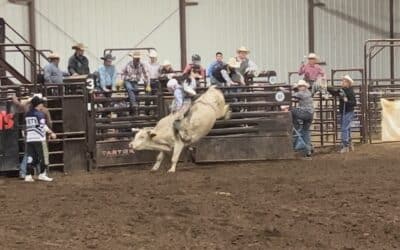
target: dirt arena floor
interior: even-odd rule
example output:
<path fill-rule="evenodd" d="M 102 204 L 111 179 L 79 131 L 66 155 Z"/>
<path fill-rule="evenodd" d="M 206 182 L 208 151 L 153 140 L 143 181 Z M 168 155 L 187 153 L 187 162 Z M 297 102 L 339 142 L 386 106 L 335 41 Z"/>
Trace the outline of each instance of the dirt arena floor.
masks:
<path fill-rule="evenodd" d="M 73 175 L 54 174 L 56 179 L 53 183 L 25 183 L 14 178 L 0 177 L 0 249 L 347 249 L 399 249 L 400 243 L 400 144 L 361 145 L 355 153 L 344 156 L 337 154 L 319 154 L 311 161 L 302 160 L 230 164 L 207 165 L 179 167 L 177 174 L 166 174 L 165 170 L 154 174 L 144 170 L 121 168 L 95 171 Z"/>

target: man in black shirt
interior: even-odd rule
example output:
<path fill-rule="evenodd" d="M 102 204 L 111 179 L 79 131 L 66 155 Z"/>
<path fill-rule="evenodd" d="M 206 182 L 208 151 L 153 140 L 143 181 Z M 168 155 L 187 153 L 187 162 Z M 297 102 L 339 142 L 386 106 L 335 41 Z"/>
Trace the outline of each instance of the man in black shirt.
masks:
<path fill-rule="evenodd" d="M 357 103 L 354 91 L 351 84 L 355 83 L 349 75 L 345 75 L 342 79 L 341 87 L 340 89 L 328 88 L 328 91 L 334 96 L 339 96 L 339 108 L 341 116 L 341 140 L 342 146 L 340 153 L 346 153 L 353 149 L 353 145 L 351 141 L 351 124 L 354 117 L 354 109 Z"/>
<path fill-rule="evenodd" d="M 69 58 L 68 65 L 68 69 L 69 73 L 73 76 L 80 75 L 87 75 L 90 73 L 89 64 L 88 58 L 84 56 L 84 50 L 87 48 L 81 43 L 79 43 L 71 47 L 75 50 L 75 53 Z"/>

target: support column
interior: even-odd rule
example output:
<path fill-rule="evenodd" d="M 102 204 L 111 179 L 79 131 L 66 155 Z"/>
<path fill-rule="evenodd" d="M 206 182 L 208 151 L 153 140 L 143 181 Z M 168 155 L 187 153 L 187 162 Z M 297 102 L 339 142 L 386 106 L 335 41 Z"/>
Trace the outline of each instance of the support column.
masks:
<path fill-rule="evenodd" d="M 394 0 L 389 0 L 389 35 L 391 39 L 394 39 Z M 395 78 L 394 57 L 394 47 L 390 47 L 390 72 L 391 84 L 395 84 L 394 83 L 393 79 Z M 393 41 L 389 44 L 393 45 Z"/>
<path fill-rule="evenodd" d="M 309 43 L 308 45 L 309 49 L 309 53 L 314 53 L 315 51 L 315 34 L 314 15 L 314 0 L 308 0 L 308 37 Z"/>
<path fill-rule="evenodd" d="M 187 62 L 187 49 L 186 30 L 186 0 L 179 0 L 179 8 L 180 28 L 180 38 L 181 64 L 181 69 L 183 70 Z"/>

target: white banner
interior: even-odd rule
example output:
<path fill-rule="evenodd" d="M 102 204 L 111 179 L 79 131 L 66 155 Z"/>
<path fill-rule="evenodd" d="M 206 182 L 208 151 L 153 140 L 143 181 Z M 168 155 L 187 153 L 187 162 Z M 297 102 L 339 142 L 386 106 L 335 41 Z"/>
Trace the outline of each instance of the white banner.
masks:
<path fill-rule="evenodd" d="M 382 116 L 382 121 L 381 125 L 382 129 L 382 141 L 400 141 L 400 100 L 391 101 L 386 99 L 381 98 Z"/>

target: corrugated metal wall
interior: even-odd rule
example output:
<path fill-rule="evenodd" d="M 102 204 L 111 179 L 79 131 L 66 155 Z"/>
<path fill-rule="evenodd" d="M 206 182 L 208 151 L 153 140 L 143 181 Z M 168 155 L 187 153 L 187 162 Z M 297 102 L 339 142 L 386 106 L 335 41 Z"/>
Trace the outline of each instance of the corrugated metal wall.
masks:
<path fill-rule="evenodd" d="M 251 51 L 250 57 L 258 64 L 260 69 L 277 70 L 280 80 L 286 81 L 288 72 L 297 69 L 303 57 L 307 52 L 307 17 L 305 14 L 307 10 L 306 1 L 280 0 L 199 0 L 199 5 L 194 7 L 189 7 L 187 12 L 188 16 L 188 53 L 200 53 L 207 63 L 214 59 L 215 52 L 222 51 L 225 55 L 226 59 L 235 55 L 236 48 L 242 45 L 248 47 Z"/>
<path fill-rule="evenodd" d="M 52 49 L 63 55 L 61 67 L 65 68 L 68 57 L 73 53 L 71 46 L 74 42 L 81 41 L 88 45 L 87 55 L 90 59 L 92 71 L 98 66 L 104 47 L 133 47 L 164 19 L 171 14 L 171 17 L 143 42 L 139 46 L 152 46 L 158 49 L 161 60 L 169 58 L 178 69 L 180 64 L 179 45 L 179 33 L 178 0 L 36 0 L 37 40 L 38 47 Z M 307 0 L 197 0 L 200 5 L 187 7 L 188 58 L 193 53 L 200 53 L 205 65 L 213 60 L 216 51 L 222 51 L 227 59 L 235 54 L 236 47 L 244 44 L 252 51 L 251 58 L 263 69 L 277 69 L 280 80 L 286 80 L 288 71 L 296 71 L 304 55 L 308 54 L 307 27 Z M 316 9 L 316 51 L 327 64 L 326 68 L 329 73 L 331 68 L 363 67 L 363 42 L 369 38 L 388 37 L 388 0 L 319 0 L 327 5 Z M 0 13 L 11 23 L 27 35 L 27 20 L 25 7 L 17 6 L 11 4 L 1 5 L 5 0 L 0 0 Z M 376 61 L 377 70 L 374 77 L 388 77 L 388 53 L 379 55 Z M 397 32 L 400 33 L 400 12 L 396 13 Z M 400 0 L 395 0 L 396 11 L 400 8 Z M 127 58 L 118 65 L 123 66 Z M 398 59 L 396 69 L 400 68 Z M 17 15 L 15 9 L 20 9 Z"/>
<path fill-rule="evenodd" d="M 389 0 L 321 0 L 327 6 L 315 9 L 316 27 L 316 52 L 320 54 L 327 63 L 327 70 L 334 68 L 340 68 L 363 67 L 363 44 L 367 39 L 382 38 L 389 38 Z M 388 78 L 390 74 L 389 63 L 389 49 L 386 49 L 377 55 L 373 62 L 374 71 L 373 72 L 373 77 L 378 78 Z M 397 8 L 398 19 L 400 17 L 399 8 Z M 400 1 L 395 0 L 398 5 Z M 359 75 L 354 76 L 359 78 Z"/>
<path fill-rule="evenodd" d="M 6 22 L 13 26 L 23 37 L 28 37 L 29 33 L 28 18 L 28 7 L 21 5 L 17 5 L 8 3 L 8 0 L 0 0 L 0 16 L 4 18 Z M 24 70 L 23 64 L 23 57 L 16 54 L 6 54 L 6 59 L 21 72 Z M 7 32 L 6 35 L 11 41 L 18 43 L 24 43 L 17 35 L 12 32 Z M 13 47 L 9 49 L 14 49 Z"/>
<path fill-rule="evenodd" d="M 73 52 L 70 47 L 76 42 L 83 42 L 88 46 L 87 55 L 90 61 L 91 70 L 95 70 L 101 62 L 99 58 L 105 48 L 133 47 L 166 17 L 178 9 L 178 2 L 173 0 L 101 0 L 56 0 L 36 0 L 38 41 L 38 46 L 42 48 L 50 48 L 58 52 L 63 56 L 61 66 L 65 68 L 67 59 Z M 145 47 L 149 46 L 156 47 L 159 51 L 161 58 L 171 58 L 174 63 L 178 63 L 179 51 L 179 37 L 178 14 L 176 13 L 156 30 L 148 39 L 141 43 L 138 47 Z M 125 54 L 117 54 L 118 60 Z M 118 64 L 123 65 L 124 61 Z"/>

